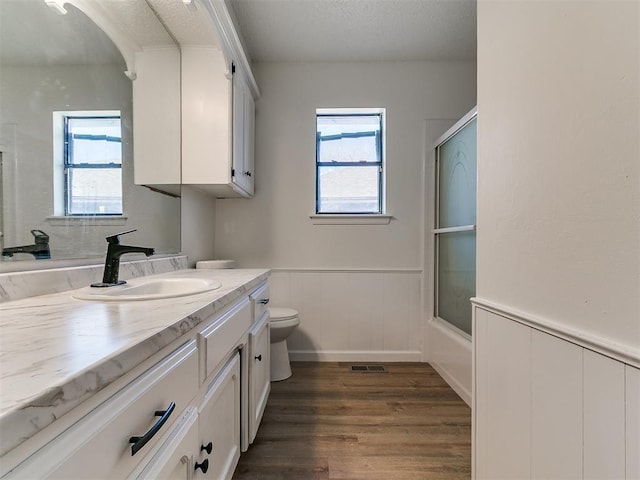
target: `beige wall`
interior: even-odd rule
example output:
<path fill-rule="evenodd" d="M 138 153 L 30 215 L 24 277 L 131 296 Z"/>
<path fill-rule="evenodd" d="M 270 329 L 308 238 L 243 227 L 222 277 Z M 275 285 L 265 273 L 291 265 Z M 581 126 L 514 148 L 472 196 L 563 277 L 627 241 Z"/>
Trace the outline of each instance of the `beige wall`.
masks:
<path fill-rule="evenodd" d="M 478 226 L 477 297 L 591 338 L 599 343 L 613 343 L 618 350 L 640 352 L 640 4 L 636 1 L 608 2 L 517 2 L 509 1 L 480 1 L 478 12 Z"/>

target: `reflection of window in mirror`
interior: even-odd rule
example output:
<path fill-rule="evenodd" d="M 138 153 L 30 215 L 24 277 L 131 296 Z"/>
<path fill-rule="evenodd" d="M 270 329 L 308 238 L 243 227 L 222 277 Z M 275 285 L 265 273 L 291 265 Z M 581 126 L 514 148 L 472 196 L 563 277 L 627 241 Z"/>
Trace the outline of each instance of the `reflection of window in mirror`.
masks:
<path fill-rule="evenodd" d="M 72 112 L 54 112 L 54 182 L 55 210 L 57 215 L 72 216 L 110 216 L 123 214 L 122 183 L 122 131 L 119 111 L 74 111 Z"/>

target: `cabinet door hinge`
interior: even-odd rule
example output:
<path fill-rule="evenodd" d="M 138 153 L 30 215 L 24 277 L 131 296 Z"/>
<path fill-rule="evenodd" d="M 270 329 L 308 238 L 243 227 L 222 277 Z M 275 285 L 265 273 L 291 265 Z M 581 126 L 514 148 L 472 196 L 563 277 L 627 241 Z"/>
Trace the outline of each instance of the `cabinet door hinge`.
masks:
<path fill-rule="evenodd" d="M 233 178 L 235 175 L 235 169 L 232 168 L 231 171 L 231 177 Z"/>

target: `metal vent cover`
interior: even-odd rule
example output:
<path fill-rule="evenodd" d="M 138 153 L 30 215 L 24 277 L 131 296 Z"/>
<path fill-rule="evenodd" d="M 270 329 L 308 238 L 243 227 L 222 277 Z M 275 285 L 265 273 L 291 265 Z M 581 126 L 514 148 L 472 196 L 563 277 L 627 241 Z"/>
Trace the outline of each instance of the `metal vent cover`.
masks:
<path fill-rule="evenodd" d="M 370 373 L 372 372 L 377 373 L 387 373 L 386 367 L 382 365 L 351 365 L 349 369 L 353 372 L 357 372 Z"/>

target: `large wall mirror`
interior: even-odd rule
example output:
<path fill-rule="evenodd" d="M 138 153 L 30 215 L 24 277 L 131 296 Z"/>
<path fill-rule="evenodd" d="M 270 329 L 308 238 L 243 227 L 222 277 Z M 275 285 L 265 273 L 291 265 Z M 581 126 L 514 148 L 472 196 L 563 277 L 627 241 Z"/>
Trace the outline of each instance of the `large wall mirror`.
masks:
<path fill-rule="evenodd" d="M 0 245 L 6 254 L 0 257 L 0 271 L 24 270 L 24 261 L 29 261 L 33 269 L 45 268 L 57 259 L 70 259 L 98 261 L 105 256 L 107 235 L 137 228 L 122 243 L 152 247 L 159 253 L 176 253 L 180 251 L 180 198 L 133 184 L 133 119 L 131 65 L 108 35 L 81 10 L 70 3 L 97 5 L 123 31 L 131 30 L 131 40 L 159 45 L 173 43 L 172 39 L 144 0 L 78 0 L 67 3 L 59 0 L 0 0 L 0 135 L 1 175 Z M 43 244 L 46 236 L 51 256 L 17 252 L 17 247 Z"/>

